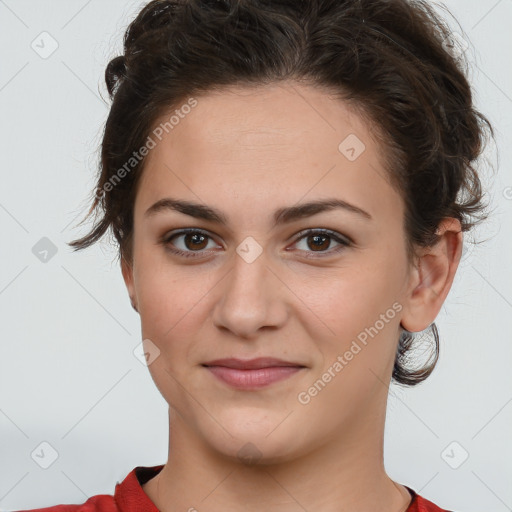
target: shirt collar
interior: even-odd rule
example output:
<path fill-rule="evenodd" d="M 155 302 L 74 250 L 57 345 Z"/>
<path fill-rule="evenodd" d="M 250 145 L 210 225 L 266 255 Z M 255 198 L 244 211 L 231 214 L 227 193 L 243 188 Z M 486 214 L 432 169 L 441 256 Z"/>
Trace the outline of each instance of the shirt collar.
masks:
<path fill-rule="evenodd" d="M 117 508 L 121 512 L 159 512 L 155 505 L 143 490 L 142 485 L 158 474 L 164 465 L 160 465 L 147 467 L 143 466 L 137 466 L 126 476 L 124 480 L 116 485 L 115 489 L 114 498 Z"/>
<path fill-rule="evenodd" d="M 142 485 L 158 474 L 164 466 L 163 464 L 154 466 L 137 466 L 129 473 L 123 481 L 117 484 L 115 489 L 114 500 L 120 512 L 159 512 L 155 505 L 143 490 Z M 418 512 L 418 495 L 412 488 L 405 486 L 411 495 L 411 501 L 406 512 Z"/>

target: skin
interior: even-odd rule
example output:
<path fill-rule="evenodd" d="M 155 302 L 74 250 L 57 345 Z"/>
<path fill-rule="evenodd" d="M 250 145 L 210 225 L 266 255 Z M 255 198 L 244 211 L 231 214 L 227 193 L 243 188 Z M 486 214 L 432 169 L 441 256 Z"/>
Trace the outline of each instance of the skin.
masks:
<path fill-rule="evenodd" d="M 407 490 L 386 475 L 383 460 L 383 440 L 387 395 L 401 326 L 415 333 L 427 328 L 435 319 L 451 287 L 461 254 L 463 240 L 458 220 L 447 218 L 439 225 L 440 243 L 422 252 L 417 266 L 407 264 L 403 200 L 385 178 L 384 149 L 373 136 L 369 126 L 347 103 L 309 85 L 285 82 L 266 86 L 232 88 L 197 96 L 198 103 L 149 153 L 134 204 L 133 262 L 122 259 L 122 273 L 131 299 L 140 314 L 142 336 L 161 352 L 148 367 L 154 381 L 169 406 L 169 451 L 167 465 L 142 488 L 161 511 L 262 511 L 405 511 L 412 498 Z M 306 367 L 289 378 L 256 391 L 236 390 L 214 377 L 201 363 L 224 357 L 252 358 L 270 356 L 300 363 Z M 309 389 L 349 348 L 359 334 L 378 320 L 396 302 L 402 307 L 306 405 L 299 402 L 298 394 Z M 372 219 L 341 209 L 333 209 L 274 227 L 272 221 L 275 209 L 328 198 L 342 199 L 367 211 Z M 145 216 L 146 209 L 164 197 L 197 202 L 220 210 L 228 219 L 227 225 L 195 218 L 169 209 Z M 196 254 L 189 258 L 169 253 L 159 239 L 182 228 L 196 228 L 208 232 L 205 241 L 179 235 L 166 245 Z M 335 253 L 340 244 L 333 238 L 320 239 L 320 249 L 300 231 L 311 228 L 331 230 L 355 242 Z M 351 133 L 365 144 L 365 150 L 352 162 L 337 147 Z M 247 237 L 254 237 L 263 252 L 250 264 L 235 251 Z M 251 446 L 252 464 L 237 454 L 245 446 Z"/>

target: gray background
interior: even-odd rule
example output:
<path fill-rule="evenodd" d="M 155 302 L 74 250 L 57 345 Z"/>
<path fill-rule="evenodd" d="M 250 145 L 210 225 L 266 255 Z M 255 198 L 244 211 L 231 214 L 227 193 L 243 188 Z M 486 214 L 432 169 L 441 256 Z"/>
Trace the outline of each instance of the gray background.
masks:
<path fill-rule="evenodd" d="M 102 129 L 108 110 L 103 76 L 105 65 L 120 50 L 123 31 L 143 2 L 66 0 L 56 1 L 0 0 L 0 107 L 1 111 L 0 264 L 0 510 L 49 506 L 59 503 L 83 503 L 91 494 L 112 494 L 115 486 L 134 466 L 164 464 L 167 453 L 167 405 L 152 382 L 147 368 L 132 353 L 141 340 L 139 318 L 131 308 L 113 248 L 108 241 L 75 255 L 65 244 L 85 231 L 73 228 L 87 211 L 89 191 L 93 188 Z M 391 388 L 385 439 L 385 463 L 390 476 L 447 509 L 462 512 L 503 512 L 512 509 L 512 389 L 510 373 L 512 358 L 512 275 L 510 254 L 512 247 L 512 175 L 511 167 L 512 71 L 510 67 L 512 0 L 451 0 L 446 2 L 472 43 L 467 51 L 473 67 L 471 74 L 477 107 L 487 114 L 497 131 L 498 161 L 494 144 L 490 146 L 481 170 L 494 207 L 493 217 L 474 236 L 488 241 L 478 247 L 468 247 L 447 300 L 436 322 L 441 333 L 441 359 L 433 375 L 417 389 Z M 31 250 L 46 236 L 58 251 L 43 263 Z M 54 452 L 59 456 L 46 470 L 40 466 Z M 470 455 L 456 470 L 449 466 L 461 463 L 464 449 Z M 49 56 L 40 56 L 58 42 L 58 48 Z M 487 170 L 490 164 L 498 170 L 494 176 Z"/>

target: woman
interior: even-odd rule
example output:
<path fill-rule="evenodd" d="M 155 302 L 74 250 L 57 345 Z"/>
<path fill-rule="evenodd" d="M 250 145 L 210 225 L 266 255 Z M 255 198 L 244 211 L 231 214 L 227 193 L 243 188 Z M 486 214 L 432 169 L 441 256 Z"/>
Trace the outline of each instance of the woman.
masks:
<path fill-rule="evenodd" d="M 412 386 L 424 381 L 436 366 L 438 343 L 435 319 L 451 287 L 461 257 L 463 233 L 484 217 L 481 186 L 474 165 L 491 125 L 473 106 L 471 91 L 448 29 L 426 3 L 401 0 L 155 0 L 146 5 L 125 32 L 124 55 L 114 58 L 106 69 L 106 82 L 113 102 L 104 132 L 100 173 L 90 213 L 99 209 L 102 216 L 88 235 L 70 244 L 78 250 L 92 245 L 110 228 L 119 244 L 121 270 L 133 306 L 140 315 L 145 355 L 152 378 L 169 406 L 169 451 L 166 465 L 135 468 L 115 489 L 114 496 L 96 495 L 82 505 L 63 505 L 38 510 L 115 511 L 343 511 L 441 511 L 440 507 L 387 476 L 383 461 L 383 440 L 389 381 Z M 420 369 L 408 367 L 415 335 L 431 327 L 435 339 L 433 357 Z"/>

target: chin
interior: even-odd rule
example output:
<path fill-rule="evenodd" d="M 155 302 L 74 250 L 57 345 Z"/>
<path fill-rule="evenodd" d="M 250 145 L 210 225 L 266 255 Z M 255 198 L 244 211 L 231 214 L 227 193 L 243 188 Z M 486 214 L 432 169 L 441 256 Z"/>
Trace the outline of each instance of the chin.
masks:
<path fill-rule="evenodd" d="M 289 438 L 281 440 L 275 438 L 271 441 L 264 436 L 259 437 L 246 435 L 228 443 L 223 443 L 213 447 L 218 453 L 233 462 L 236 462 L 246 466 L 271 465 L 293 460 L 301 455 L 299 447 L 294 445 L 290 445 Z"/>
<path fill-rule="evenodd" d="M 312 443 L 302 438 L 298 422 L 289 422 L 284 413 L 278 414 L 263 410 L 256 411 L 245 408 L 235 411 L 231 411 L 228 418 L 226 415 L 219 417 L 219 423 L 224 426 L 225 430 L 219 426 L 213 431 L 209 423 L 203 430 L 203 439 L 214 451 L 232 461 L 248 465 L 255 465 L 274 464 L 291 460 L 300 456 L 306 452 L 305 447 Z"/>

